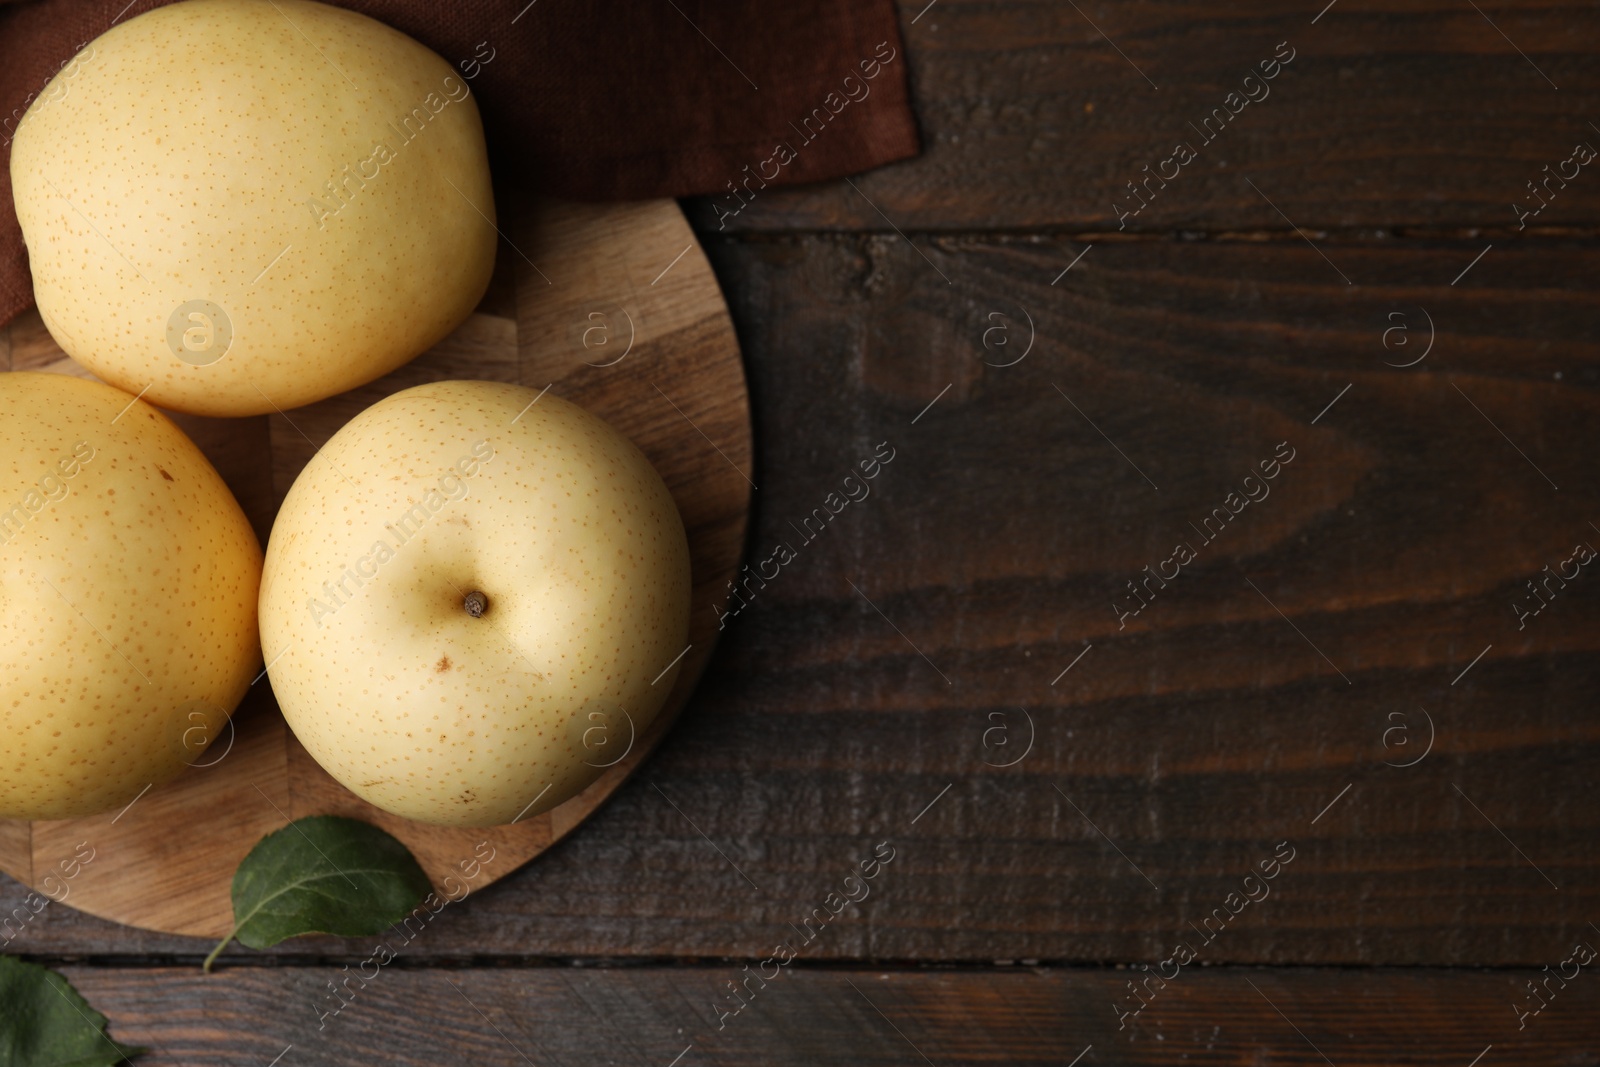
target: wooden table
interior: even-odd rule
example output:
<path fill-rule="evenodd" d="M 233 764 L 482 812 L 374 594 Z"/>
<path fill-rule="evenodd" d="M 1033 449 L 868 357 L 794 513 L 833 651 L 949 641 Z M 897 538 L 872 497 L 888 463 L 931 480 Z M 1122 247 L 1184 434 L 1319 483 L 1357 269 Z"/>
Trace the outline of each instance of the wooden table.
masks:
<path fill-rule="evenodd" d="M 794 192 L 764 191 L 721 232 L 711 203 L 690 205 L 734 311 L 750 374 L 758 443 L 751 562 L 766 558 L 884 441 L 894 460 L 734 618 L 696 698 L 653 760 L 584 828 L 520 873 L 467 898 L 332 1013 L 329 993 L 370 950 L 363 941 L 299 940 L 200 975 L 204 943 L 125 929 L 53 905 L 12 949 L 62 969 L 152 1064 L 824 1064 L 1579 1064 L 1600 1062 L 1600 977 L 1570 961 L 1577 943 L 1600 948 L 1599 776 L 1600 583 L 1575 548 L 1598 544 L 1600 167 L 1550 182 L 1541 211 L 1528 186 L 1600 139 L 1600 15 L 1575 0 L 1419 3 L 1006 3 L 916 0 L 901 7 L 927 155 L 858 179 Z M 867 883 L 846 879 L 879 846 L 894 857 Z M 763 964 L 786 939 L 797 958 Z M 1277 56 L 1273 80 L 1244 80 Z"/>

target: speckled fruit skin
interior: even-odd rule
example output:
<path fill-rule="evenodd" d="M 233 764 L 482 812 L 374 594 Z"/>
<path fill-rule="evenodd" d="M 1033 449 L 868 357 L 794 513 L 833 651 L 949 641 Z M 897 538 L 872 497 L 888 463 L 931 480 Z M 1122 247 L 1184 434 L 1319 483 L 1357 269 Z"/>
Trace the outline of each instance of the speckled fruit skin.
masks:
<path fill-rule="evenodd" d="M 467 85 L 443 59 L 397 31 L 356 13 L 303 0 L 187 0 L 130 19 L 93 41 L 40 95 L 20 122 L 10 156 L 15 198 L 42 316 L 59 345 L 103 379 L 175 411 L 238 417 L 304 405 L 380 377 L 427 349 L 469 316 L 488 286 L 495 250 L 494 207 L 481 121 Z"/>
<path fill-rule="evenodd" d="M 268 546 L 260 606 L 263 647 L 280 707 L 298 739 L 327 772 L 363 799 L 390 812 L 427 823 L 496 826 L 547 810 L 590 784 L 628 736 L 620 706 L 641 735 L 659 711 L 677 675 L 675 660 L 686 646 L 691 587 L 688 544 L 681 518 L 661 477 L 632 443 L 601 419 L 564 400 L 523 387 L 490 382 L 448 381 L 411 388 L 376 403 L 340 429 L 297 478 L 278 515 Z M 584 747 L 591 710 L 611 715 L 617 744 L 603 757 Z M 473 591 L 487 595 L 488 611 L 474 619 L 462 605 Z"/>
<path fill-rule="evenodd" d="M 34 819 L 77 817 L 116 809 L 195 762 L 219 734 L 261 667 L 255 609 L 263 559 L 257 538 L 226 485 L 195 445 L 157 410 L 110 386 L 61 375 L 17 372 L 0 375 L 0 817 Z"/>

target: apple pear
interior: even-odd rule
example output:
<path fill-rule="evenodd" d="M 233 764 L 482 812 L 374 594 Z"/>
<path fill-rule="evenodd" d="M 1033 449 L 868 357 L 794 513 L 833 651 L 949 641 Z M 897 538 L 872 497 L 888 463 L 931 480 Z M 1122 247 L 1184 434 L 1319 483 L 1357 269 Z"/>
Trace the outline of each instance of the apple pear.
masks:
<path fill-rule="evenodd" d="M 303 0 L 184 0 L 121 22 L 81 50 L 36 98 L 17 125 L 10 162 L 14 196 L 42 318 L 60 347 L 103 379 L 170 410 L 237 417 L 299 407 L 380 377 L 437 343 L 468 316 L 488 288 L 496 244 L 495 212 L 481 119 L 467 82 L 441 57 L 400 32 L 357 12 Z"/>
<path fill-rule="evenodd" d="M 687 641 L 691 583 L 687 534 L 670 492 L 644 455 L 609 423 L 569 402 L 519 386 L 481 381 L 445 381 L 411 388 L 372 405 L 338 431 L 299 474 L 279 511 L 267 549 L 260 604 L 261 635 L 274 693 L 295 736 L 327 772 L 361 798 L 391 813 L 428 823 L 479 826 L 506 824 L 548 810 L 590 784 L 648 728 L 671 690 Z"/>
<path fill-rule="evenodd" d="M 59 819 L 115 810 L 194 763 L 218 735 L 261 667 L 256 610 L 263 555 L 255 534 L 229 489 L 196 446 L 172 422 L 149 405 L 107 385 L 56 374 L 0 373 L 0 818 Z"/>

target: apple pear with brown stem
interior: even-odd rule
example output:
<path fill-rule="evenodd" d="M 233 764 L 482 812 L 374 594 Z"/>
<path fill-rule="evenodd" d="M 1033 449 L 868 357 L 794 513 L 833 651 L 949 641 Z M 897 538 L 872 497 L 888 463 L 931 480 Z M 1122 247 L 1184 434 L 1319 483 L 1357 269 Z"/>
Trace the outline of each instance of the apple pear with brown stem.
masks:
<path fill-rule="evenodd" d="M 301 472 L 285 500 L 269 540 L 260 604 L 262 639 L 274 691 L 296 737 L 327 772 L 364 800 L 394 814 L 430 823 L 470 826 L 507 824 L 550 809 L 595 781 L 629 735 L 644 733 L 668 697 L 687 641 L 691 583 L 687 535 L 672 496 L 645 456 L 611 425 L 571 403 L 517 385 L 449 380 L 416 387 L 380 400 L 338 431 Z M 613 734 L 601 750 L 601 726 Z"/>

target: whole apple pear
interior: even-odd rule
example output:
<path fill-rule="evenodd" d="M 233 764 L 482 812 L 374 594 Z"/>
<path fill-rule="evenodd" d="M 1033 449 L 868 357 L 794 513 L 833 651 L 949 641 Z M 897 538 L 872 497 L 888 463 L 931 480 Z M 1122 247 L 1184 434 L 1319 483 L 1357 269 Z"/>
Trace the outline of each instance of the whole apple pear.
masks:
<path fill-rule="evenodd" d="M 466 319 L 487 289 L 496 251 L 495 211 L 482 124 L 469 84 L 445 59 L 396 30 L 358 12 L 307 0 L 183 0 L 122 20 L 66 63 L 19 120 L 9 158 L 12 187 L 41 315 L 59 345 L 98 376 L 171 410 L 221 416 L 260 414 L 307 404 L 378 378 L 426 350 Z"/>
<path fill-rule="evenodd" d="M 34 819 L 77 817 L 116 809 L 195 762 L 225 724 L 261 667 L 255 611 L 263 558 L 256 536 L 228 488 L 196 446 L 166 416 L 111 386 L 56 374 L 0 373 L 0 817 Z"/>
<path fill-rule="evenodd" d="M 293 733 L 323 768 L 352 792 L 386 811 L 423 822 L 478 826 L 506 824 L 550 809 L 588 785 L 648 728 L 670 692 L 687 639 L 691 578 L 687 536 L 671 494 L 645 456 L 612 426 L 574 404 L 517 385 L 449 380 L 397 392 L 362 412 L 336 433 L 297 477 L 280 511 L 268 544 L 260 601 L 261 634 L 273 688 Z"/>

